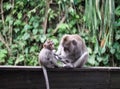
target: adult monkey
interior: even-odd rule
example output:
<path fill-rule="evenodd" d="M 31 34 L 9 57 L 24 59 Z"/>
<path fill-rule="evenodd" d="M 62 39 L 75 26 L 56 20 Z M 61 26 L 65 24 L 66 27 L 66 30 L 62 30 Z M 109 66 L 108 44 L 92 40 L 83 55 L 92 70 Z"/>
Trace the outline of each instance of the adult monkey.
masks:
<path fill-rule="evenodd" d="M 75 34 L 71 35 L 67 34 L 63 36 L 59 45 L 58 50 L 56 54 L 60 56 L 62 59 L 63 60 L 65 61 L 67 66 L 72 65 L 73 68 L 80 67 L 82 67 L 86 62 L 88 58 L 89 54 L 86 46 L 84 41 L 83 40 L 79 35 Z"/>

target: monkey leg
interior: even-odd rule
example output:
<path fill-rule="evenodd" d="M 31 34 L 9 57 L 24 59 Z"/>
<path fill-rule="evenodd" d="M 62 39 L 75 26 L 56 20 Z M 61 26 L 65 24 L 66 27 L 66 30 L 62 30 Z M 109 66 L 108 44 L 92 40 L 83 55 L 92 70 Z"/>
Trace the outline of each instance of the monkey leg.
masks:
<path fill-rule="evenodd" d="M 80 58 L 73 63 L 73 67 L 76 67 L 74 68 L 78 67 L 82 67 L 87 61 L 89 55 L 88 52 L 85 52 Z"/>

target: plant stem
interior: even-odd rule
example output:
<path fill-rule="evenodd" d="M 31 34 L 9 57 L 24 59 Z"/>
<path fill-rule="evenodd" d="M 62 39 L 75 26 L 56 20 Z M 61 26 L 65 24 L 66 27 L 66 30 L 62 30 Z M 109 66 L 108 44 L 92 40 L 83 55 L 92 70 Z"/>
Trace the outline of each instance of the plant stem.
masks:
<path fill-rule="evenodd" d="M 3 0 L 0 0 L 1 1 L 0 4 L 1 13 L 2 21 L 3 25 L 4 23 L 4 16 L 3 12 L 4 14 L 3 7 Z"/>
<path fill-rule="evenodd" d="M 0 40 L 6 47 L 9 53 L 10 56 L 11 54 L 12 53 L 10 48 L 9 47 L 8 43 L 6 42 L 5 41 L 1 33 L 0 34 Z"/>
<path fill-rule="evenodd" d="M 50 2 L 52 1 L 46 0 L 46 6 L 45 15 L 45 19 L 43 23 L 43 26 L 44 34 L 48 33 L 47 32 L 47 27 L 48 17 L 48 13 L 49 15 L 48 11 L 50 7 Z"/>
<path fill-rule="evenodd" d="M 53 33 L 54 35 L 56 33 L 58 29 L 60 24 L 61 24 L 65 21 L 66 17 L 65 15 L 60 22 L 58 24 Z"/>

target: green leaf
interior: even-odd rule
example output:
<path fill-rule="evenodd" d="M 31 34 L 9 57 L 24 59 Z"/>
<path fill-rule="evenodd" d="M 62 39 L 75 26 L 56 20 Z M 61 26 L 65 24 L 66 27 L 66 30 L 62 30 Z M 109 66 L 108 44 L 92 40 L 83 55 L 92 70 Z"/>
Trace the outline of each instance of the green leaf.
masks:
<path fill-rule="evenodd" d="M 6 21 L 9 22 L 10 25 L 14 24 L 13 23 L 13 17 L 10 15 L 9 15 L 6 17 Z"/>
<path fill-rule="evenodd" d="M 5 63 L 5 59 L 4 58 L 0 58 L 0 64 L 3 63 Z"/>
<path fill-rule="evenodd" d="M 29 33 L 25 33 L 22 38 L 24 40 L 26 40 L 30 38 L 30 34 Z"/>
<path fill-rule="evenodd" d="M 92 64 L 90 65 L 95 65 L 95 55 L 93 54 L 94 55 L 90 55 L 89 58 L 88 63 Z"/>
<path fill-rule="evenodd" d="M 95 39 L 96 41 L 94 52 L 96 54 L 99 52 L 98 49 L 99 44 L 98 43 L 97 38 Z"/>
<path fill-rule="evenodd" d="M 112 46 L 110 49 L 111 54 L 114 54 L 115 52 L 115 50 Z"/>
<path fill-rule="evenodd" d="M 5 5 L 7 10 L 8 10 L 13 6 L 9 3 L 5 3 L 7 4 Z"/>
<path fill-rule="evenodd" d="M 103 62 L 104 65 L 108 64 L 109 60 L 108 57 L 109 59 L 109 55 L 106 54 L 103 58 L 104 59 Z"/>
<path fill-rule="evenodd" d="M 101 52 L 102 54 L 105 53 L 106 49 L 104 46 L 102 49 L 101 47 Z"/>
<path fill-rule="evenodd" d="M 117 20 L 114 24 L 115 27 L 119 27 L 120 25 L 120 19 L 117 23 Z"/>
<path fill-rule="evenodd" d="M 35 36 L 38 32 L 38 29 L 33 29 L 33 31 L 32 31 Z"/>
<path fill-rule="evenodd" d="M 39 25 L 39 23 L 37 22 L 33 22 L 34 29 L 35 27 L 36 29 Z"/>
<path fill-rule="evenodd" d="M 7 54 L 7 50 L 5 49 L 0 49 L 0 53 L 5 54 Z"/>
<path fill-rule="evenodd" d="M 51 39 L 54 43 L 55 45 L 59 43 L 55 36 L 52 36 Z"/>
<path fill-rule="evenodd" d="M 91 54 L 93 53 L 91 48 L 89 47 L 87 47 L 88 52 Z"/>
<path fill-rule="evenodd" d="M 24 56 L 22 55 L 20 55 L 15 62 L 15 65 L 19 64 L 19 63 L 24 61 Z"/>
<path fill-rule="evenodd" d="M 5 61 L 6 56 L 7 58 L 7 50 L 5 49 L 0 49 L 0 63 L 4 63 Z"/>
<path fill-rule="evenodd" d="M 103 61 L 105 59 L 103 57 L 97 56 L 97 60 L 99 63 Z"/>
<path fill-rule="evenodd" d="M 15 33 L 17 33 L 21 30 L 19 28 L 14 28 Z"/>
<path fill-rule="evenodd" d="M 75 5 L 80 4 L 80 2 L 83 0 L 73 0 Z"/>
<path fill-rule="evenodd" d="M 118 40 L 120 39 L 120 30 L 117 30 L 116 33 L 115 39 Z"/>
<path fill-rule="evenodd" d="M 18 19 L 21 19 L 22 17 L 22 13 L 20 11 L 17 15 Z"/>
<path fill-rule="evenodd" d="M 25 53 L 28 54 L 29 52 L 29 48 L 27 48 L 29 47 L 25 48 Z"/>
<path fill-rule="evenodd" d="M 16 26 L 21 25 L 22 21 L 21 23 L 21 20 L 15 20 L 14 25 L 18 25 Z"/>
<path fill-rule="evenodd" d="M 120 6 L 118 6 L 115 11 L 115 14 L 119 16 L 120 16 Z"/>
<path fill-rule="evenodd" d="M 61 24 L 57 27 L 60 29 L 64 29 L 64 31 L 67 27 L 68 30 L 69 28 L 68 24 L 64 23 Z"/>
<path fill-rule="evenodd" d="M 32 46 L 30 49 L 30 52 L 35 52 L 36 48 L 35 50 L 35 47 Z"/>
<path fill-rule="evenodd" d="M 24 26 L 25 31 L 26 30 L 31 29 L 31 26 L 27 24 Z"/>
<path fill-rule="evenodd" d="M 33 46 L 30 48 L 30 52 L 34 52 L 38 50 L 38 46 Z"/>
<path fill-rule="evenodd" d="M 115 55 L 115 57 L 118 59 L 116 60 L 120 60 L 120 52 L 117 52 Z"/>
<path fill-rule="evenodd" d="M 14 59 L 13 58 L 9 58 L 7 61 L 8 66 L 9 65 L 13 65 L 14 63 Z"/>
<path fill-rule="evenodd" d="M 46 36 L 44 35 L 40 35 L 40 38 L 39 36 L 41 43 L 45 42 L 46 38 Z"/>
<path fill-rule="evenodd" d="M 71 7 L 69 7 L 68 11 L 71 13 L 75 12 L 73 11 L 75 10 Z"/>

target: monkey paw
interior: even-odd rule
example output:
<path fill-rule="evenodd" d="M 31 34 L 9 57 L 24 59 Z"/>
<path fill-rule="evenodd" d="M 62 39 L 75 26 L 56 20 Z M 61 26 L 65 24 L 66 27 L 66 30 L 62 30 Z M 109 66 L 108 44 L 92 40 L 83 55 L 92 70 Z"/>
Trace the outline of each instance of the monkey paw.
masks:
<path fill-rule="evenodd" d="M 68 64 L 64 64 L 64 68 L 73 68 L 73 65 L 70 63 L 66 63 Z"/>

